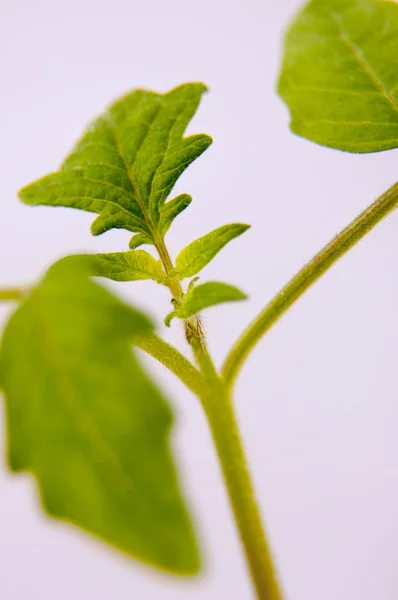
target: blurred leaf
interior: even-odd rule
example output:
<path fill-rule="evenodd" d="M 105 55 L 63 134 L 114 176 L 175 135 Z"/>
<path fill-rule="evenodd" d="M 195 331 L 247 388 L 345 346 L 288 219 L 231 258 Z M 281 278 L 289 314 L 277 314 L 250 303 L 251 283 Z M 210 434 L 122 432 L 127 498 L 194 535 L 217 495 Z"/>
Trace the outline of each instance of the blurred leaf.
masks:
<path fill-rule="evenodd" d="M 392 2 L 377 0 L 312 0 L 297 17 L 286 35 L 284 62 L 279 84 L 279 92 L 291 110 L 291 128 L 297 134 L 323 145 L 351 152 L 365 153 L 390 149 L 398 147 L 398 5 Z"/>
<path fill-rule="evenodd" d="M 198 553 L 191 525 L 179 488 L 169 446 L 169 438 L 172 421 L 171 411 L 160 393 L 143 372 L 132 351 L 131 342 L 133 336 L 152 332 L 151 324 L 145 316 L 124 304 L 87 277 L 82 266 L 77 275 L 76 264 L 67 259 L 55 265 L 14 314 L 6 326 L 1 349 L 2 380 L 5 394 L 9 466 L 14 471 L 28 471 L 36 476 L 45 510 L 51 515 L 77 525 L 126 553 L 165 570 L 181 574 L 194 574 L 198 568 Z"/>
<path fill-rule="evenodd" d="M 235 223 L 223 226 L 196 240 L 184 248 L 176 258 L 176 270 L 180 278 L 183 279 L 194 275 L 201 271 L 228 242 L 245 232 L 251 226 L 243 224 Z"/>
<path fill-rule="evenodd" d="M 187 83 L 164 95 L 142 90 L 133 91 L 116 102 L 101 116 L 94 121 L 63 164 L 59 172 L 51 174 L 20 190 L 20 197 L 26 204 L 74 207 L 101 215 L 92 223 L 92 234 L 97 235 L 114 228 L 123 228 L 139 234 L 138 242 L 132 242 L 132 248 L 144 243 L 155 243 L 169 227 L 171 222 L 189 203 L 190 197 L 185 195 L 174 200 L 170 207 L 166 200 L 176 181 L 189 165 L 206 150 L 212 141 L 210 137 L 202 134 L 182 138 L 186 128 L 196 111 L 206 87 L 200 83 Z"/>
<path fill-rule="evenodd" d="M 237 288 L 231 285 L 219 282 L 208 282 L 195 287 L 191 286 L 184 298 L 182 302 L 178 302 L 174 301 L 175 310 L 166 317 L 165 323 L 168 327 L 173 317 L 177 317 L 181 319 L 186 319 L 197 314 L 204 309 L 222 303 L 244 300 L 248 297 Z"/>

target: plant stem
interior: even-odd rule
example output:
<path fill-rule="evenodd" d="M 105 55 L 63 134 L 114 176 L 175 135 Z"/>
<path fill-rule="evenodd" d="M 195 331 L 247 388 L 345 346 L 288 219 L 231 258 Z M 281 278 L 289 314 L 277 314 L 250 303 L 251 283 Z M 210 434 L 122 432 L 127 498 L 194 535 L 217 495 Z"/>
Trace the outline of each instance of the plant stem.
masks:
<path fill-rule="evenodd" d="M 225 385 L 216 372 L 206 348 L 198 344 L 194 349 L 196 358 L 201 367 L 208 384 L 200 396 L 212 435 L 224 478 L 232 508 L 258 599 L 263 600 L 282 600 L 282 594 L 278 582 L 271 554 L 261 520 L 260 512 L 256 501 L 237 422 L 232 402 Z"/>
<path fill-rule="evenodd" d="M 191 346 L 201 374 L 181 355 L 156 336 L 152 336 L 146 340 L 136 338 L 135 343 L 168 367 L 172 371 L 200 398 L 208 421 L 223 474 L 235 520 L 240 536 L 255 589 L 259 600 L 282 600 L 282 594 L 279 588 L 269 548 L 266 539 L 248 468 L 232 403 L 225 385 L 219 376 L 207 348 L 205 336 L 201 328 L 191 324 L 188 328 L 185 322 L 187 338 Z M 163 240 L 156 246 L 166 272 L 170 273 L 175 269 Z M 180 281 L 176 277 L 173 286 L 169 285 L 171 293 L 176 297 L 176 292 L 182 296 L 183 292 Z"/>
<path fill-rule="evenodd" d="M 175 348 L 154 334 L 147 334 L 140 336 L 135 336 L 133 340 L 134 345 L 156 359 L 165 366 L 179 378 L 195 395 L 199 396 L 203 390 L 204 381 L 200 372 L 193 366 L 191 362 L 187 359 Z"/>
<path fill-rule="evenodd" d="M 156 243 L 156 247 L 163 265 L 165 271 L 167 275 L 170 275 L 174 269 L 174 267 L 167 248 L 165 244 L 164 239 L 158 239 Z M 183 294 L 182 286 L 178 277 L 173 277 L 168 280 L 167 284 L 174 298 L 178 299 L 182 298 Z"/>
<path fill-rule="evenodd" d="M 362 213 L 347 227 L 340 233 L 303 268 L 274 298 L 254 320 L 244 332 L 235 344 L 226 359 L 222 371 L 226 384 L 231 387 L 250 352 L 262 337 L 310 286 L 316 281 L 339 259 L 374 227 L 388 214 L 398 206 L 398 184 L 395 184 L 366 210 Z"/>

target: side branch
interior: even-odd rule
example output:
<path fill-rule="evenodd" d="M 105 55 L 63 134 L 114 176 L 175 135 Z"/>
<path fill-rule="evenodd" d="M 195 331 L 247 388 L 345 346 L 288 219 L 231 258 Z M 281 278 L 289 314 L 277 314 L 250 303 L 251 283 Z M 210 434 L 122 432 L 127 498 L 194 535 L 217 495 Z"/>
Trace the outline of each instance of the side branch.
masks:
<path fill-rule="evenodd" d="M 313 284 L 341 257 L 349 250 L 384 218 L 398 206 L 398 182 L 387 191 L 340 233 L 303 268 L 275 297 L 254 320 L 244 332 L 232 348 L 225 361 L 222 371 L 226 384 L 231 387 L 236 379 L 245 361 L 252 350 L 262 337 L 303 294 Z"/>
<path fill-rule="evenodd" d="M 205 385 L 203 377 L 197 369 L 193 366 L 191 362 L 187 359 L 175 348 L 153 333 L 152 335 L 138 336 L 133 339 L 133 344 L 157 360 L 177 376 L 195 395 L 199 396 L 203 393 L 203 389 Z"/>

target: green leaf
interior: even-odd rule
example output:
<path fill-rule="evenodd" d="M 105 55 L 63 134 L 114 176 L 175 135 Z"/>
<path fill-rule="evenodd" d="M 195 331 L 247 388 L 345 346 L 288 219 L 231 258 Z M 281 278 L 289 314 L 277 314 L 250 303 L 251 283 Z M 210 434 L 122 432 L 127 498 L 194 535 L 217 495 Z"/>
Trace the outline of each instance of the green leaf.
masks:
<path fill-rule="evenodd" d="M 101 215 L 92 223 L 92 234 L 97 235 L 114 228 L 123 228 L 140 235 L 138 241 L 133 243 L 132 248 L 144 243 L 155 244 L 170 226 L 171 222 L 189 203 L 190 199 L 187 195 L 176 199 L 169 204 L 166 200 L 178 178 L 192 162 L 204 152 L 212 142 L 210 137 L 202 134 L 183 137 L 186 128 L 196 111 L 202 95 L 206 88 L 202 83 L 187 83 L 164 95 L 142 90 L 133 91 L 116 102 L 101 116 L 94 121 L 63 164 L 59 172 L 51 174 L 20 190 L 20 197 L 26 204 L 74 207 Z"/>
<path fill-rule="evenodd" d="M 152 243 L 152 239 L 146 234 L 136 234 L 130 239 L 129 246 L 132 250 L 137 248 L 143 245 L 149 244 L 150 246 Z"/>
<path fill-rule="evenodd" d="M 247 297 L 244 293 L 234 286 L 219 282 L 207 282 L 194 287 L 184 303 L 184 308 L 185 316 L 189 317 L 194 315 L 206 308 L 222 303 L 245 300 Z"/>
<path fill-rule="evenodd" d="M 193 276 L 202 270 L 228 242 L 245 232 L 251 226 L 243 224 L 236 223 L 223 226 L 196 240 L 184 248 L 176 258 L 176 271 L 181 279 Z"/>
<path fill-rule="evenodd" d="M 312 0 L 298 16 L 287 33 L 283 66 L 279 84 L 279 92 L 291 110 L 291 129 L 297 134 L 320 144 L 345 151 L 361 153 L 381 151 L 398 147 L 398 5 L 394 2 L 378 0 Z"/>
<path fill-rule="evenodd" d="M 179 574 L 194 574 L 198 568 L 198 553 L 190 521 L 182 498 L 170 452 L 169 440 L 172 418 L 168 405 L 161 394 L 146 376 L 132 351 L 131 342 L 134 336 L 152 332 L 151 324 L 145 316 L 124 304 L 81 272 L 71 269 L 70 261 L 64 260 L 54 266 L 10 319 L 6 327 L 1 349 L 2 382 L 5 396 L 9 466 L 14 471 L 28 471 L 36 477 L 44 507 L 50 515 L 78 526 L 126 553 L 157 567 Z"/>
<path fill-rule="evenodd" d="M 162 237 L 166 234 L 171 224 L 175 218 L 189 206 L 192 200 L 190 196 L 186 194 L 182 194 L 170 201 L 166 204 L 162 213 L 159 225 L 160 230 Z"/>
<path fill-rule="evenodd" d="M 166 274 L 163 269 L 161 261 L 155 259 L 152 255 L 145 251 L 141 250 L 132 250 L 134 251 L 104 254 L 82 255 L 71 256 L 63 260 L 78 260 L 89 261 L 91 275 L 105 277 L 117 281 L 127 281 L 151 279 L 163 284 L 166 278 Z"/>
<path fill-rule="evenodd" d="M 245 300 L 247 296 L 237 288 L 231 285 L 219 282 L 208 282 L 194 287 L 190 287 L 182 302 L 178 302 L 174 301 L 175 310 L 166 317 L 165 324 L 170 327 L 171 320 L 175 317 L 182 319 L 186 319 L 197 314 L 204 309 L 221 303 Z"/>

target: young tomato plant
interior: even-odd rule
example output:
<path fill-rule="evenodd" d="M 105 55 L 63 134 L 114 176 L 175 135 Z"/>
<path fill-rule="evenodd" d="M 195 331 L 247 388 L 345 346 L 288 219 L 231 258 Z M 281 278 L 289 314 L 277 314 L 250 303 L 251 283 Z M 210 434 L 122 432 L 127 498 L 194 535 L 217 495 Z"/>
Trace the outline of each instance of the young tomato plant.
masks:
<path fill-rule="evenodd" d="M 192 201 L 187 193 L 168 200 L 175 183 L 184 170 L 210 146 L 212 139 L 204 134 L 183 137 L 187 126 L 195 113 L 206 88 L 202 83 L 187 83 L 163 95 L 139 89 L 125 95 L 94 120 L 58 170 L 21 189 L 19 196 L 25 204 L 70 207 L 98 214 L 90 229 L 94 236 L 119 227 L 132 233 L 129 250 L 107 254 L 68 256 L 53 265 L 36 285 L 19 289 L 2 289 L 0 299 L 19 304 L 5 327 L 1 347 L 1 385 L 5 397 L 9 468 L 15 472 L 27 471 L 35 475 L 45 510 L 52 516 L 69 521 L 125 553 L 158 568 L 180 575 L 193 575 L 200 569 L 200 556 L 193 527 L 176 474 L 169 444 L 172 415 L 166 400 L 139 364 L 132 347 L 139 348 L 165 365 L 199 398 L 212 433 L 257 598 L 265 600 L 282 600 L 283 595 L 272 560 L 242 446 L 232 398 L 234 383 L 247 357 L 266 332 L 312 284 L 373 227 L 398 205 L 398 183 L 387 191 L 304 266 L 251 323 L 231 349 L 220 372 L 214 367 L 199 313 L 214 305 L 245 300 L 245 294 L 234 286 L 217 281 L 198 283 L 198 275 L 223 247 L 248 229 L 248 224 L 227 224 L 188 244 L 173 261 L 164 240 L 174 220 Z M 374 152 L 398 147 L 398 5 L 385 0 L 312 0 L 300 13 L 287 32 L 279 92 L 291 110 L 293 132 L 320 144 L 348 152 Z M 180 320 L 194 358 L 192 362 L 155 334 L 151 320 L 103 288 L 93 276 L 126 282 L 149 279 L 169 289 L 174 310 L 163 316 L 168 327 Z"/>

